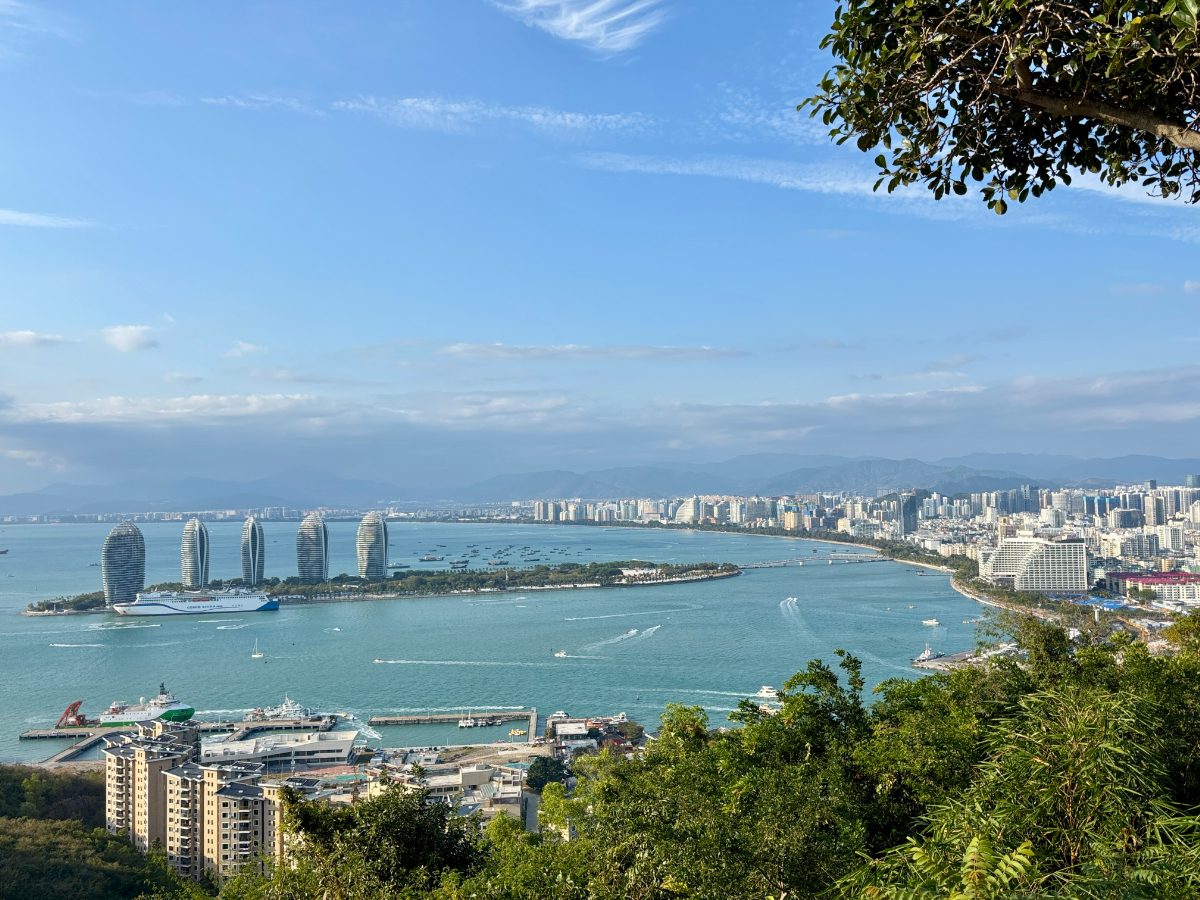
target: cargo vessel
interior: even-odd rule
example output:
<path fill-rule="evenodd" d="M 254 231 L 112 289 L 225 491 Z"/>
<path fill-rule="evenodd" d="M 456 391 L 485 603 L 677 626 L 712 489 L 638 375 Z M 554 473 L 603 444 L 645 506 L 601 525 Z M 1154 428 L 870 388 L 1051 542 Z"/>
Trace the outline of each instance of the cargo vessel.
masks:
<path fill-rule="evenodd" d="M 118 615 L 129 616 L 147 616 L 238 613 L 277 610 L 279 606 L 279 600 L 267 596 L 264 592 L 242 589 L 215 591 L 161 591 L 139 592 L 133 603 L 114 603 L 113 608 Z"/>
<path fill-rule="evenodd" d="M 160 683 L 160 694 L 147 702 L 143 698 L 139 705 L 131 705 L 122 701 L 115 701 L 107 711 L 101 714 L 99 721 L 100 725 L 105 726 L 132 725 L 159 719 L 172 722 L 181 722 L 189 720 L 195 712 L 193 707 L 180 701 L 165 688 L 165 683 Z"/>

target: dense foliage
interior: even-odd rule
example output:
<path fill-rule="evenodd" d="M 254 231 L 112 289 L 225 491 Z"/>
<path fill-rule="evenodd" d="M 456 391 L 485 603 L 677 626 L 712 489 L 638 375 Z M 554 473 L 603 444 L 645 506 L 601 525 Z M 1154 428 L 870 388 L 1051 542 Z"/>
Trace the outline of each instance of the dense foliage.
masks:
<path fill-rule="evenodd" d="M 0 766 L 0 900 L 58 900 L 77 897 L 98 900 L 117 900 L 155 891 L 180 897 L 187 889 L 166 867 L 161 856 L 143 856 L 122 836 L 108 835 L 104 830 L 104 784 L 102 775 L 49 772 L 22 766 Z"/>
<path fill-rule="evenodd" d="M 1097 173 L 1110 184 L 1143 183 L 1156 194 L 1200 201 L 1200 132 L 1193 127 L 1200 108 L 1200 47 L 1197 43 L 1197 0 L 964 0 L 845 0 L 822 44 L 838 61 L 809 102 L 840 144 L 853 138 L 861 150 L 886 149 L 875 160 L 889 192 L 901 184 L 923 183 L 938 197 L 967 193 L 969 182 L 982 183 L 981 195 L 998 214 L 1006 211 L 1006 197 L 1023 202 L 1085 172 Z"/>
<path fill-rule="evenodd" d="M 358 594 L 397 594 L 422 595 L 474 591 L 514 590 L 582 584 L 607 586 L 635 581 L 641 582 L 679 577 L 736 573 L 738 569 L 734 565 L 705 562 L 677 565 L 661 564 L 633 560 L 581 564 L 567 561 L 553 566 L 541 565 L 524 568 L 499 567 L 489 570 L 411 571 L 399 577 L 371 580 L 343 576 L 321 584 L 301 584 L 294 578 L 267 589 L 273 595 L 310 597 L 351 592 Z M 627 579 L 622 573 L 623 568 L 652 569 L 653 573 Z"/>
<path fill-rule="evenodd" d="M 38 819 L 74 819 L 89 829 L 104 825 L 104 779 L 102 773 L 82 773 L 54 772 L 18 765 L 0 766 L 0 817 L 10 818 L 23 817 Z"/>

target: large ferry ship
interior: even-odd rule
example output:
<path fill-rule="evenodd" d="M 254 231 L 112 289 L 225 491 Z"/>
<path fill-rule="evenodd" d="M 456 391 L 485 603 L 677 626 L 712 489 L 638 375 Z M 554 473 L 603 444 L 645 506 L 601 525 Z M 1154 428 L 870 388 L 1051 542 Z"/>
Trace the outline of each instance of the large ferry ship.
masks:
<path fill-rule="evenodd" d="M 147 702 L 143 699 L 139 705 L 131 705 L 122 701 L 114 702 L 107 711 L 100 716 L 100 724 L 106 726 L 129 725 L 161 719 L 174 722 L 185 722 L 193 716 L 195 708 L 180 701 L 165 688 L 165 684 L 160 684 L 160 694 Z"/>
<path fill-rule="evenodd" d="M 114 603 L 113 608 L 119 615 L 140 616 L 237 613 L 276 610 L 280 607 L 277 599 L 269 598 L 264 592 L 244 589 L 215 591 L 161 591 L 139 592 L 133 603 Z"/>

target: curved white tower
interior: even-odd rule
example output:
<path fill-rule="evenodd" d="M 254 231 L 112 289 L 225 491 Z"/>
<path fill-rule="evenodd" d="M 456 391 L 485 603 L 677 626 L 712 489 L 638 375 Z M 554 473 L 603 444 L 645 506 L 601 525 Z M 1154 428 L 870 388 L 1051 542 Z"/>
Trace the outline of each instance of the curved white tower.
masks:
<path fill-rule="evenodd" d="M 123 522 L 112 529 L 105 539 L 102 552 L 102 576 L 106 605 L 110 606 L 114 603 L 130 603 L 136 599 L 136 593 L 144 588 L 145 568 L 145 547 L 143 535 L 133 522 Z"/>
<path fill-rule="evenodd" d="M 193 517 L 185 524 L 181 545 L 181 559 L 182 583 L 186 589 L 201 589 L 209 583 L 209 537 L 206 527 L 197 517 Z"/>
<path fill-rule="evenodd" d="M 241 556 L 242 578 L 244 583 L 250 587 L 262 583 L 264 570 L 264 538 L 262 524 L 253 516 L 249 516 L 246 520 L 243 527 L 241 546 Z"/>
<path fill-rule="evenodd" d="M 363 517 L 357 532 L 356 545 L 359 575 L 368 578 L 381 578 L 387 576 L 388 550 L 388 532 L 386 522 L 379 512 L 370 512 Z"/>
<path fill-rule="evenodd" d="M 328 580 L 328 530 L 320 516 L 314 513 L 306 517 L 300 524 L 296 540 L 298 577 L 308 583 L 321 583 Z"/>

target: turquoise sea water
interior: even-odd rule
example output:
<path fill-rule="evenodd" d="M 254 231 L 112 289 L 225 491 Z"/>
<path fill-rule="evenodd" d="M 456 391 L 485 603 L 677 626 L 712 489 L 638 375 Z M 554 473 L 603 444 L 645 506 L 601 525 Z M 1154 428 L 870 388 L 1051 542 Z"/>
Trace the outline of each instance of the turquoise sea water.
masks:
<path fill-rule="evenodd" d="M 238 717 L 249 708 L 281 702 L 285 692 L 305 705 L 359 717 L 391 713 L 536 706 L 543 717 L 560 708 L 574 715 L 625 713 L 652 727 L 667 702 L 703 705 L 714 723 L 765 683 L 777 687 L 815 656 L 834 663 L 833 649 L 841 647 L 861 657 L 869 686 L 891 677 L 913 677 L 909 662 L 928 642 L 946 653 L 971 648 L 978 605 L 951 590 L 948 577 L 892 562 L 829 566 L 819 556 L 851 547 L 760 536 L 597 527 L 409 524 L 391 526 L 392 558 L 413 562 L 430 550 L 451 560 L 478 544 L 480 565 L 497 549 L 510 545 L 538 550 L 542 563 L 637 558 L 658 562 L 726 561 L 743 564 L 804 556 L 808 565 L 747 570 L 738 577 L 711 582 L 649 587 L 375 601 L 287 607 L 275 612 L 230 616 L 119 619 L 109 615 L 32 618 L 17 615 L 29 601 L 100 588 L 99 553 L 108 525 L 5 525 L 0 531 L 0 614 L 0 759 L 48 757 L 56 742 L 17 742 L 26 728 L 51 726 L 70 702 L 83 699 L 83 710 L 94 717 L 113 701 L 151 696 L 161 681 L 205 718 Z M 148 581 L 178 579 L 180 523 L 145 525 Z M 210 523 L 213 578 L 238 575 L 240 523 Z M 294 575 L 294 523 L 266 523 L 267 575 Z M 371 736 L 373 746 L 434 744 L 467 739 L 453 726 L 407 726 Z M 354 571 L 354 523 L 330 523 L 331 572 Z M 470 731 L 470 740 L 484 743 L 507 735 L 512 725 Z M 266 659 L 250 659 L 256 638 Z M 940 627 L 922 626 L 925 618 L 938 618 Z"/>

